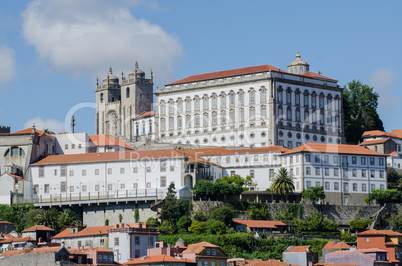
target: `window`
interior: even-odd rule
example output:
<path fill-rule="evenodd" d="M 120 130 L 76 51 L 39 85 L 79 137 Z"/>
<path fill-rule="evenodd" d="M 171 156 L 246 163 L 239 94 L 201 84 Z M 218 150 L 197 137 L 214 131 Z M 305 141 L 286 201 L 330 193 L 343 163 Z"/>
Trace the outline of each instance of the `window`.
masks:
<path fill-rule="evenodd" d="M 120 189 L 125 189 L 125 184 L 123 183 L 121 184 L 120 185 Z"/>
<path fill-rule="evenodd" d="M 166 108 L 164 103 L 163 102 L 160 106 L 160 111 L 161 115 L 165 115 L 166 113 Z"/>
<path fill-rule="evenodd" d="M 375 165 L 375 158 L 374 157 L 370 157 L 370 165 Z"/>
<path fill-rule="evenodd" d="M 295 95 L 295 103 L 296 105 L 300 105 L 300 95 L 301 94 L 297 93 Z"/>
<path fill-rule="evenodd" d="M 160 179 L 160 187 L 166 187 L 166 176 L 162 176 Z"/>
<path fill-rule="evenodd" d="M 112 190 L 112 184 L 108 184 L 108 190 Z"/>
<path fill-rule="evenodd" d="M 292 119 L 292 112 L 291 108 L 288 108 L 287 111 L 287 120 L 291 121 Z"/>
<path fill-rule="evenodd" d="M 357 183 L 353 183 L 353 191 L 357 191 Z"/>
<path fill-rule="evenodd" d="M 250 104 L 256 103 L 255 102 L 255 92 L 251 91 L 253 92 L 250 92 Z"/>
<path fill-rule="evenodd" d="M 68 144 L 65 144 L 65 148 L 67 151 L 68 147 Z"/>
<path fill-rule="evenodd" d="M 371 191 L 375 190 L 375 184 L 371 184 Z"/>
<path fill-rule="evenodd" d="M 232 94 L 230 96 L 230 105 L 233 106 L 234 106 L 235 102 L 235 96 L 236 95 Z"/>
<path fill-rule="evenodd" d="M 317 180 L 315 186 L 318 187 L 320 186 L 320 182 L 318 181 Z"/>
<path fill-rule="evenodd" d="M 266 91 L 264 90 L 262 90 L 260 94 L 260 101 L 263 103 L 267 102 L 266 101 Z"/>
<path fill-rule="evenodd" d="M 328 155 L 324 155 L 324 163 L 328 163 L 329 159 L 329 156 Z"/>
<path fill-rule="evenodd" d="M 174 172 L 175 169 L 174 165 L 170 165 L 170 172 Z"/>
<path fill-rule="evenodd" d="M 86 176 L 86 170 L 82 170 L 82 176 Z"/>
<path fill-rule="evenodd" d="M 95 169 L 95 175 L 99 175 L 99 169 Z"/>
<path fill-rule="evenodd" d="M 36 184 L 36 186 L 35 184 L 33 188 L 34 194 L 38 194 L 39 189 L 39 185 Z"/>
<path fill-rule="evenodd" d="M 319 163 L 320 161 L 320 156 L 319 155 L 315 155 L 315 163 Z"/>
<path fill-rule="evenodd" d="M 362 165 L 366 165 L 366 158 L 365 157 L 361 157 L 361 163 Z"/>
<path fill-rule="evenodd" d="M 287 92 L 286 95 L 286 102 L 287 104 L 291 104 L 292 103 L 291 100 L 291 92 Z"/>
<path fill-rule="evenodd" d="M 370 176 L 371 178 L 375 178 L 375 171 L 374 170 L 370 170 Z"/>
<path fill-rule="evenodd" d="M 304 95 L 304 106 L 307 107 L 308 107 L 309 103 L 308 95 Z"/>
<path fill-rule="evenodd" d="M 60 169 L 61 177 L 66 177 L 66 166 L 60 166 Z"/>
<path fill-rule="evenodd" d="M 44 193 L 47 194 L 49 193 L 50 189 L 49 184 L 45 184 L 44 187 Z"/>
<path fill-rule="evenodd" d="M 315 168 L 315 175 L 319 176 L 320 174 L 320 168 Z"/>
<path fill-rule="evenodd" d="M 384 171 L 382 170 L 379 171 L 380 175 L 380 178 L 384 178 Z"/>
<path fill-rule="evenodd" d="M 194 101 L 195 109 L 195 111 L 199 111 L 200 109 L 200 101 L 197 97 Z"/>
<path fill-rule="evenodd" d="M 306 156 L 305 159 L 306 157 L 306 162 L 310 162 L 310 154 L 306 154 Z"/>
<path fill-rule="evenodd" d="M 99 191 L 99 185 L 95 185 L 95 191 Z"/>
<path fill-rule="evenodd" d="M 209 107 L 209 101 L 207 97 L 207 95 L 203 100 L 203 110 L 207 110 Z"/>
<path fill-rule="evenodd" d="M 384 165 L 384 158 L 379 158 L 379 165 L 382 166 Z"/>
<path fill-rule="evenodd" d="M 140 245 L 140 237 L 139 236 L 135 236 L 135 245 Z"/>
<path fill-rule="evenodd" d="M 186 101 L 186 112 L 191 112 L 191 101 L 192 100 L 188 99 Z"/>
<path fill-rule="evenodd" d="M 147 182 L 146 186 L 148 187 L 146 188 L 151 188 L 151 183 L 149 182 Z"/>
<path fill-rule="evenodd" d="M 269 169 L 269 177 L 270 179 L 274 177 L 274 169 Z"/>
<path fill-rule="evenodd" d="M 362 184 L 362 191 L 365 192 L 367 191 L 367 187 L 366 184 Z"/>
<path fill-rule="evenodd" d="M 256 177 L 254 175 L 254 173 L 255 175 L 254 170 L 250 170 L 250 177 L 252 178 Z"/>
<path fill-rule="evenodd" d="M 357 170 L 355 169 L 352 170 L 352 175 L 353 177 L 357 177 Z"/>
<path fill-rule="evenodd" d="M 330 190 L 330 183 L 329 182 L 325 182 L 325 190 Z"/>
<path fill-rule="evenodd" d="M 70 170 L 69 172 L 69 176 L 74 176 L 74 170 Z"/>
<path fill-rule="evenodd" d="M 334 176 L 338 176 L 339 175 L 339 171 L 336 167 L 334 170 Z"/>
<path fill-rule="evenodd" d="M 334 164 L 338 164 L 338 156 L 334 156 L 333 158 L 333 162 Z"/>
<path fill-rule="evenodd" d="M 87 191 L 87 186 L 86 185 L 82 185 L 82 191 L 85 192 Z"/>
<path fill-rule="evenodd" d="M 346 193 L 348 193 L 348 183 L 344 183 L 343 186 L 343 191 Z"/>
<path fill-rule="evenodd" d="M 119 246 L 119 239 L 120 238 L 116 237 L 114 239 L 114 246 Z"/>
<path fill-rule="evenodd" d="M 221 109 L 227 108 L 226 107 L 226 97 L 227 96 L 223 95 L 221 97 Z"/>
<path fill-rule="evenodd" d="M 60 192 L 66 192 L 66 182 L 61 182 L 60 185 Z"/>
<path fill-rule="evenodd" d="M 108 168 L 108 174 L 111 175 L 112 173 L 112 168 Z"/>
<path fill-rule="evenodd" d="M 133 173 L 138 173 L 138 167 L 134 167 L 133 169 Z"/>
<path fill-rule="evenodd" d="M 72 149 L 75 149 L 75 144 L 72 144 Z"/>
<path fill-rule="evenodd" d="M 306 175 L 311 175 L 311 168 L 310 167 L 306 167 Z"/>
<path fill-rule="evenodd" d="M 211 251 L 210 248 L 206 248 L 206 255 L 211 255 Z"/>
<path fill-rule="evenodd" d="M 160 168 L 160 172 L 166 172 L 166 161 L 161 161 Z"/>
<path fill-rule="evenodd" d="M 329 168 L 325 168 L 325 176 L 329 176 Z"/>
<path fill-rule="evenodd" d="M 212 248 L 212 255 L 215 256 L 217 255 L 217 253 L 215 248 Z"/>
<path fill-rule="evenodd" d="M 361 172 L 362 177 L 366 177 L 366 170 L 362 169 Z"/>
<path fill-rule="evenodd" d="M 352 164 L 354 164 L 355 165 L 357 160 L 355 156 L 352 156 Z"/>
<path fill-rule="evenodd" d="M 384 190 L 384 185 L 380 185 L 380 190 Z"/>
<path fill-rule="evenodd" d="M 338 182 L 334 182 L 334 190 L 339 190 L 339 183 Z"/>
<path fill-rule="evenodd" d="M 70 192 L 74 192 L 74 186 L 70 186 Z"/>
<path fill-rule="evenodd" d="M 311 187 L 311 181 L 307 181 L 306 184 L 307 189 Z"/>
<path fill-rule="evenodd" d="M 39 168 L 39 177 L 44 177 L 44 167 L 42 166 L 40 167 Z"/>
<path fill-rule="evenodd" d="M 57 169 L 55 169 L 54 172 L 54 176 L 57 176 Z"/>

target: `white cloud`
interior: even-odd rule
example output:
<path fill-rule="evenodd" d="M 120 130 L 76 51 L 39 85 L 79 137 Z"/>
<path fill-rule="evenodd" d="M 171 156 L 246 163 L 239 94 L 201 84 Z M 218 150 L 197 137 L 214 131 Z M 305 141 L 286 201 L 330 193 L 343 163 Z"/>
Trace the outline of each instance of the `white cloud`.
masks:
<path fill-rule="evenodd" d="M 388 88 L 389 85 L 393 83 L 395 79 L 394 72 L 391 70 L 387 68 L 380 68 L 375 70 L 370 74 L 369 79 L 369 83 L 376 91 L 380 91 Z"/>
<path fill-rule="evenodd" d="M 65 126 L 64 122 L 56 120 L 57 119 L 43 119 L 38 116 L 31 119 L 30 119 L 25 123 L 24 128 L 29 128 L 35 125 L 36 129 L 41 130 L 48 129 L 56 133 L 62 133 L 66 132 Z"/>
<path fill-rule="evenodd" d="M 35 47 L 40 58 L 47 60 L 55 67 L 62 70 L 66 70 L 76 75 L 100 75 L 100 79 L 107 74 L 109 66 L 115 67 L 115 75 L 122 70 L 129 71 L 134 68 L 135 61 L 139 61 L 141 68 L 148 73 L 152 67 L 156 78 L 163 81 L 169 81 L 173 76 L 173 63 L 183 57 L 182 47 L 177 37 L 164 31 L 160 26 L 151 23 L 143 19 L 137 19 L 130 12 L 129 8 L 141 3 L 141 1 L 75 0 L 64 1 L 48 0 L 33 0 L 22 14 L 23 37 Z"/>
<path fill-rule="evenodd" d="M 0 46 L 0 85 L 6 82 L 10 81 L 14 78 L 16 73 L 15 66 L 15 55 L 14 50 L 7 46 Z"/>

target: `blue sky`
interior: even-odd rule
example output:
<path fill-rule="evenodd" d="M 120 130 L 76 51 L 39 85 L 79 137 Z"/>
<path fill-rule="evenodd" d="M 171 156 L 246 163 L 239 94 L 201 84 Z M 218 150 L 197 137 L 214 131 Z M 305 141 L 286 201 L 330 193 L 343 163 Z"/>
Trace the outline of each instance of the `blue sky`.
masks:
<path fill-rule="evenodd" d="M 379 113 L 386 130 L 402 128 L 402 116 L 397 115 L 402 98 L 402 91 L 399 87 L 402 70 L 402 19 L 399 13 L 402 8 L 402 1 L 239 1 L 235 0 L 197 1 L 85 0 L 70 0 L 62 1 L 42 0 L 20 1 L 4 1 L 0 8 L 0 125 L 10 125 L 13 132 L 35 124 L 40 129 L 49 128 L 57 132 L 70 131 L 70 126 L 65 127 L 65 121 L 69 122 L 71 111 L 75 108 L 76 130 L 94 134 L 94 118 L 95 80 L 98 75 L 101 80 L 112 66 L 115 75 L 119 77 L 122 70 L 126 73 L 133 69 L 136 59 L 144 71 L 149 75 L 150 69 L 154 71 L 155 88 L 190 75 L 263 64 L 269 64 L 284 70 L 299 50 L 303 59 L 310 63 L 310 70 L 338 80 L 341 86 L 356 78 L 374 87 L 380 95 Z"/>

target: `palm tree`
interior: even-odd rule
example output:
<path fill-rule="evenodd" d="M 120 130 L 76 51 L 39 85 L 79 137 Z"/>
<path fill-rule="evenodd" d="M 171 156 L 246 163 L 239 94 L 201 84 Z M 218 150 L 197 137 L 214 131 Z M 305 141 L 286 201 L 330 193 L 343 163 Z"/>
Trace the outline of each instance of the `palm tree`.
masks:
<path fill-rule="evenodd" d="M 271 192 L 277 194 L 281 195 L 283 197 L 287 196 L 289 193 L 293 193 L 295 189 L 294 183 L 294 179 L 293 175 L 288 172 L 286 168 L 280 168 L 278 172 L 276 173 L 270 188 Z"/>

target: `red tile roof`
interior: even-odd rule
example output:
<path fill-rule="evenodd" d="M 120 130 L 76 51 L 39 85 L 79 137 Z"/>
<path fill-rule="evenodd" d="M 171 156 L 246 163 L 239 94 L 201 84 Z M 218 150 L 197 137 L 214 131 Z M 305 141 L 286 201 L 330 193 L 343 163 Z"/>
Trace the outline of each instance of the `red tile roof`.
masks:
<path fill-rule="evenodd" d="M 323 248 L 323 250 L 330 249 L 339 249 L 348 250 L 352 247 L 351 246 L 343 242 L 337 241 L 329 241 Z"/>
<path fill-rule="evenodd" d="M 397 138 L 402 138 L 402 129 L 393 129 L 391 132 L 392 136 L 393 136 Z"/>
<path fill-rule="evenodd" d="M 339 263 L 329 262 L 327 263 L 318 263 L 314 265 L 317 266 L 358 266 L 360 265 L 352 263 L 337 264 Z"/>
<path fill-rule="evenodd" d="M 399 157 L 398 153 L 395 152 L 395 151 L 391 153 L 388 155 L 394 157 Z"/>
<path fill-rule="evenodd" d="M 176 263 L 174 264 L 186 262 L 189 263 L 196 263 L 186 258 L 183 258 L 179 259 L 171 256 L 165 255 L 153 255 L 151 256 L 146 256 L 138 258 L 135 259 L 125 263 L 125 265 L 129 265 L 146 264 L 154 264 L 171 263 Z"/>
<path fill-rule="evenodd" d="M 83 163 L 94 162 L 117 161 L 125 161 L 145 159 L 175 158 L 178 158 L 183 156 L 182 152 L 177 150 L 171 149 L 167 149 L 163 150 L 149 150 L 127 151 L 108 152 L 98 153 L 75 154 L 65 155 L 51 155 L 31 165 L 41 165 L 64 164 L 70 164 Z"/>
<path fill-rule="evenodd" d="M 32 132 L 32 128 L 29 128 L 15 132 L 11 133 L 12 135 L 25 134 L 31 134 Z M 35 129 L 35 133 L 36 133 L 40 136 L 46 135 L 49 136 L 55 137 L 55 136 L 44 132 L 39 130 Z"/>
<path fill-rule="evenodd" d="M 384 131 L 378 130 L 373 130 L 371 131 L 365 131 L 362 136 L 364 138 L 375 137 L 384 136 L 391 137 L 392 135 L 393 134 Z"/>
<path fill-rule="evenodd" d="M 39 231 L 55 231 L 54 229 L 41 225 L 37 225 L 33 226 L 29 228 L 23 230 L 22 232 L 26 232 Z"/>
<path fill-rule="evenodd" d="M 328 77 L 322 75 L 309 71 L 301 75 L 304 76 L 314 78 L 324 79 L 331 80 L 335 82 L 338 82 L 338 80 L 332 79 Z"/>
<path fill-rule="evenodd" d="M 288 253 L 292 253 L 299 252 L 306 253 L 308 248 L 309 250 L 310 248 L 310 246 L 290 246 L 283 252 Z"/>
<path fill-rule="evenodd" d="M 90 135 L 89 137 L 92 142 L 98 147 L 109 146 L 116 146 L 125 148 L 129 150 L 133 150 L 134 149 L 121 139 L 113 136 L 102 134 L 104 135 Z"/>
<path fill-rule="evenodd" d="M 215 79 L 243 75 L 257 73 L 272 71 L 278 72 L 282 72 L 287 73 L 286 71 L 280 70 L 277 68 L 267 64 L 266 65 L 262 65 L 242 68 L 229 70 L 220 71 L 202 74 L 194 75 L 188 77 L 168 84 L 166 84 L 166 86 L 185 83 L 189 83 L 198 81 Z"/>
<path fill-rule="evenodd" d="M 12 224 L 15 225 L 12 223 L 7 221 L 1 220 L 0 219 L 0 224 Z"/>
<path fill-rule="evenodd" d="M 0 257 L 4 257 L 18 255 L 27 253 L 27 251 L 25 250 L 7 250 L 3 252 L 0 256 Z"/>
<path fill-rule="evenodd" d="M 280 221 L 273 221 L 255 220 L 233 220 L 234 223 L 242 224 L 247 226 L 251 228 L 270 228 L 277 229 L 279 225 L 280 226 L 287 226 L 286 224 Z"/>
<path fill-rule="evenodd" d="M 52 237 L 52 239 L 65 238 L 73 238 L 78 237 L 91 236 L 108 235 L 108 230 L 113 228 L 113 225 L 108 226 L 97 226 L 87 227 L 83 229 L 77 233 L 71 233 L 71 229 L 69 227 L 58 234 Z"/>
<path fill-rule="evenodd" d="M 219 248 L 219 246 L 214 245 L 208 242 L 199 242 L 201 243 L 197 243 L 188 245 L 187 249 L 182 252 L 184 254 L 193 253 L 193 252 L 197 254 L 201 253 L 204 249 L 206 247 L 210 247 Z"/>
<path fill-rule="evenodd" d="M 0 244 L 8 243 L 23 242 L 33 241 L 35 240 L 30 237 L 20 237 L 22 236 L 17 237 L 13 236 L 10 234 L 3 234 L 3 235 L 0 239 Z"/>
<path fill-rule="evenodd" d="M 364 146 L 377 144 L 381 144 L 386 142 L 391 139 L 389 138 L 386 138 L 382 139 L 378 139 L 366 141 L 360 144 L 360 146 Z"/>
<path fill-rule="evenodd" d="M 369 249 L 360 249 L 353 251 L 347 250 L 337 251 L 327 254 L 328 255 L 340 255 L 352 253 L 356 254 L 357 253 L 365 253 L 382 252 L 386 252 L 388 251 L 377 248 L 371 248 Z"/>
<path fill-rule="evenodd" d="M 143 118 L 150 117 L 155 115 L 156 111 L 147 111 L 149 112 L 145 112 L 135 118 L 135 119 L 139 118 Z"/>
<path fill-rule="evenodd" d="M 327 153 L 346 154 L 369 155 L 375 156 L 375 155 L 379 156 L 383 156 L 385 155 L 371 150 L 362 146 L 356 145 L 337 144 L 315 143 L 307 143 L 289 151 L 289 152 L 284 153 L 284 155 L 302 152 L 320 152 Z"/>
<path fill-rule="evenodd" d="M 369 230 L 355 234 L 358 236 L 376 235 L 393 236 L 397 236 L 402 237 L 402 235 L 401 233 L 390 230 L 381 230 L 371 229 Z"/>
<path fill-rule="evenodd" d="M 282 262 L 277 260 L 270 259 L 266 261 L 257 262 L 259 263 L 254 264 L 254 266 L 292 266 L 290 265 L 294 266 L 296 264 L 290 264 L 286 262 Z"/>

